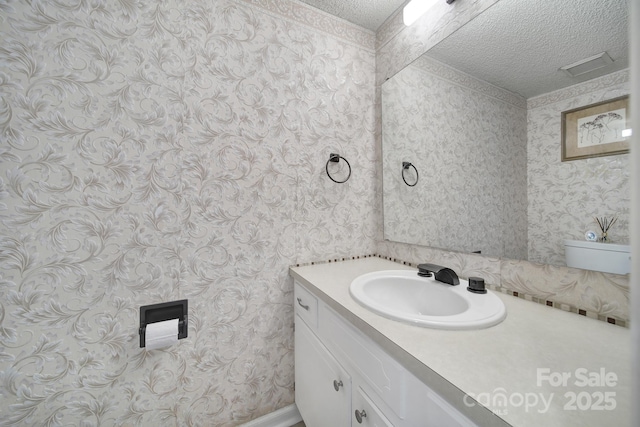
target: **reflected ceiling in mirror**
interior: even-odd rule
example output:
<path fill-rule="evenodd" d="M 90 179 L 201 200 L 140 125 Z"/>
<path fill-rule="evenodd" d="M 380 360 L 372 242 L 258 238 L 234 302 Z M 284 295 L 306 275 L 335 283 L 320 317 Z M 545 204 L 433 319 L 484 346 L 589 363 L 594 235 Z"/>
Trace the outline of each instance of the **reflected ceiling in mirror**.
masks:
<path fill-rule="evenodd" d="M 569 1 L 547 0 L 501 0 L 426 53 L 431 57 L 452 67 L 521 96 L 527 99 L 614 72 L 628 67 L 628 41 L 627 32 L 628 6 L 626 0 L 575 0 Z M 561 68 L 605 51 L 614 60 L 608 66 L 571 78 Z"/>

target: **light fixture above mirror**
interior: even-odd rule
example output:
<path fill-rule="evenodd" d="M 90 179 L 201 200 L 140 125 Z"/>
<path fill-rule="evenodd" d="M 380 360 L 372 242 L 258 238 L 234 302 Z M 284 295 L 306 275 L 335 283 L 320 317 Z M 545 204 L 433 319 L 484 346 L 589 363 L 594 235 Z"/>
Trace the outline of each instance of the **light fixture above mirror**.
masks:
<path fill-rule="evenodd" d="M 403 22 L 405 26 L 410 26 L 423 15 L 440 0 L 411 0 L 403 9 Z M 446 0 L 446 4 L 450 4 L 456 0 Z"/>

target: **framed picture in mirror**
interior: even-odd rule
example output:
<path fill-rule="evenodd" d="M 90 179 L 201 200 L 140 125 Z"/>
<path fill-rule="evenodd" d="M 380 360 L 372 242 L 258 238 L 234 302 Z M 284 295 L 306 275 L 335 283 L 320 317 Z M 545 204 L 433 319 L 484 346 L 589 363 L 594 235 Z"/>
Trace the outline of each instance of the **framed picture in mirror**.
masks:
<path fill-rule="evenodd" d="M 630 116 L 628 95 L 621 97 L 563 112 L 561 117 L 562 129 L 562 162 L 566 161 L 627 153 L 629 152 L 629 143 L 631 132 L 629 120 Z"/>

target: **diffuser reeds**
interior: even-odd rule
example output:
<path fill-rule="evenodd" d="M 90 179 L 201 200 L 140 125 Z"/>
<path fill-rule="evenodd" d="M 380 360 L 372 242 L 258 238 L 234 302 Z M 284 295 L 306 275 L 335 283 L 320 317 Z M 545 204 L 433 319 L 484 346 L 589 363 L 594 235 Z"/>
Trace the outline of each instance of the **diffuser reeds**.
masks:
<path fill-rule="evenodd" d="M 601 230 L 602 234 L 601 235 L 600 241 L 605 242 L 607 241 L 607 235 L 608 231 L 611 227 L 617 220 L 617 216 L 610 219 L 605 217 L 597 218 L 599 217 L 594 217 Z"/>

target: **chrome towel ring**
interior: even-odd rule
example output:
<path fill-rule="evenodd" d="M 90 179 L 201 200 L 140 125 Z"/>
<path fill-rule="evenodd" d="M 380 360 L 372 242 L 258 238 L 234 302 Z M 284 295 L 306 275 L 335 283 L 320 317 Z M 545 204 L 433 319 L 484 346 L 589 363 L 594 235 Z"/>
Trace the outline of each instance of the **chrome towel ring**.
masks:
<path fill-rule="evenodd" d="M 326 172 L 330 179 L 334 182 L 339 183 L 339 184 L 344 183 L 350 178 L 351 172 L 351 167 L 348 161 L 343 157 L 338 154 L 332 153 L 331 152 L 329 159 L 326 164 Z M 333 178 L 330 173 L 329 170 L 329 163 L 338 163 L 340 159 L 344 160 L 344 161 L 347 165 L 349 169 L 349 172 L 347 176 L 343 181 L 339 181 Z"/>
<path fill-rule="evenodd" d="M 418 183 L 419 177 L 418 171 L 417 169 L 412 163 L 408 162 L 402 162 L 402 176 L 403 180 L 407 186 L 413 187 L 414 186 Z M 416 179 L 414 183 L 413 184 L 409 184 L 406 179 L 404 174 L 406 170 L 410 168 L 412 166 L 415 171 L 416 175 Z"/>

